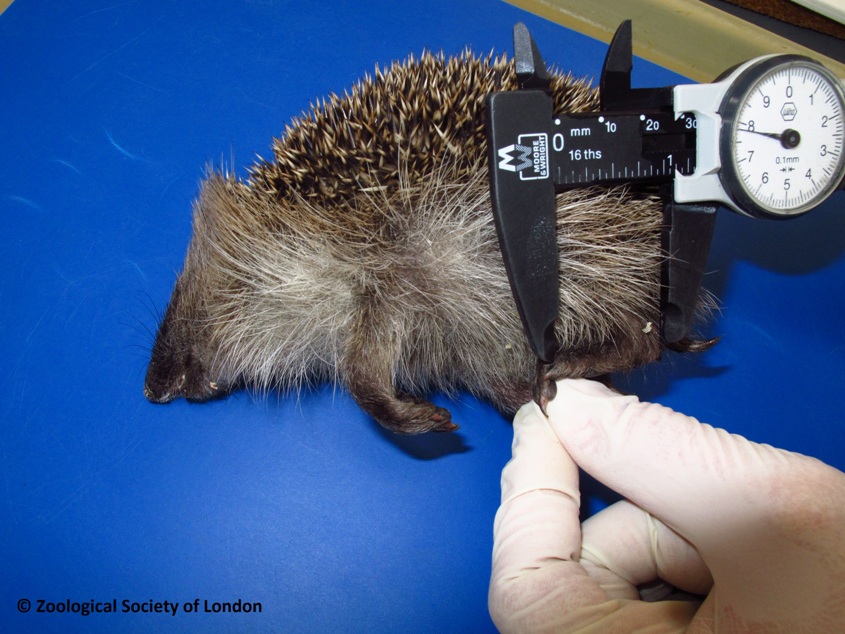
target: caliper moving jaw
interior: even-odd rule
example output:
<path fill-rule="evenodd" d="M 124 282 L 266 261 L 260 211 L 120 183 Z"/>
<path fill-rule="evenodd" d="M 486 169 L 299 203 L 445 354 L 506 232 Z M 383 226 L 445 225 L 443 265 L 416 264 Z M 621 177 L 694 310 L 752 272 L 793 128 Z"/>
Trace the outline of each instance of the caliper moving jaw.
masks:
<path fill-rule="evenodd" d="M 674 88 L 631 89 L 632 49 L 631 21 L 626 21 L 618 28 L 607 53 L 600 81 L 600 112 L 554 115 L 546 67 L 533 39 L 523 23 L 514 26 L 515 65 L 520 90 L 490 94 L 486 106 L 489 167 L 493 212 L 501 249 L 514 298 L 532 349 L 541 362 L 552 363 L 557 349 L 553 328 L 558 316 L 558 256 L 556 236 L 555 193 L 559 190 L 592 185 L 637 182 L 659 184 L 664 203 L 664 229 L 661 243 L 666 254 L 662 272 L 661 333 L 668 344 L 685 338 L 693 319 L 714 228 L 717 203 L 676 203 L 672 185 L 676 172 L 691 174 L 695 171 L 696 151 L 695 118 L 674 109 Z"/>

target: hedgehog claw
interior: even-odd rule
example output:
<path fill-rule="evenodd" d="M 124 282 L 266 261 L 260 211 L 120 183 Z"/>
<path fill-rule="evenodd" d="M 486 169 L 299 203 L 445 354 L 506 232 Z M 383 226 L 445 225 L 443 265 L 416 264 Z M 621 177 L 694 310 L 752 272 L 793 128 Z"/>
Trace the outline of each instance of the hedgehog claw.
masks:
<path fill-rule="evenodd" d="M 459 430 L 460 426 L 450 420 L 445 422 L 439 426 L 431 430 L 439 433 L 448 432 L 453 432 Z"/>
<path fill-rule="evenodd" d="M 543 362 L 538 362 L 534 384 L 532 389 L 533 395 L 533 399 L 541 409 L 544 415 L 547 415 L 546 409 L 549 402 L 555 398 L 557 392 L 557 388 L 553 371 L 553 364 L 547 364 Z"/>
<path fill-rule="evenodd" d="M 452 432 L 458 429 L 460 427 L 452 421 L 450 411 L 431 404 L 429 405 L 434 408 L 434 410 L 430 417 L 430 421 L 435 425 L 429 430 L 437 432 Z"/>

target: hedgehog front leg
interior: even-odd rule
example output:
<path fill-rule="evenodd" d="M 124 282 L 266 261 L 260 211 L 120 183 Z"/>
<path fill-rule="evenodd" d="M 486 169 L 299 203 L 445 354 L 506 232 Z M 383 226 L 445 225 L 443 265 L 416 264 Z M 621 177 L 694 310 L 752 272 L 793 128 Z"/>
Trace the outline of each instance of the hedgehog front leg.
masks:
<path fill-rule="evenodd" d="M 353 324 L 341 364 L 346 385 L 358 405 L 384 427 L 396 433 L 405 434 L 418 434 L 430 431 L 454 431 L 459 427 L 452 422 L 450 412 L 422 399 L 399 393 L 395 384 L 395 371 L 402 348 L 400 335 L 396 332 L 398 324 L 389 318 L 384 310 L 380 310 L 371 304 L 360 311 L 357 321 Z"/>

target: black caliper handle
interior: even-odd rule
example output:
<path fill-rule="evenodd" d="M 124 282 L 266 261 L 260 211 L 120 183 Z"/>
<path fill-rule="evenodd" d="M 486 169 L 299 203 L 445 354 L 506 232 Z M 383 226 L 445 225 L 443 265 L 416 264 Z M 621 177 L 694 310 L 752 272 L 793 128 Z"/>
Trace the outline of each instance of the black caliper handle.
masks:
<path fill-rule="evenodd" d="M 552 363 L 557 349 L 554 326 L 558 316 L 558 251 L 556 233 L 555 189 L 551 174 L 549 145 L 553 106 L 546 69 L 535 43 L 524 25 L 518 23 L 514 28 L 515 62 L 518 80 L 523 91 L 495 93 L 487 97 L 486 115 L 492 208 L 500 246 L 515 302 L 532 349 L 538 358 L 547 363 Z"/>

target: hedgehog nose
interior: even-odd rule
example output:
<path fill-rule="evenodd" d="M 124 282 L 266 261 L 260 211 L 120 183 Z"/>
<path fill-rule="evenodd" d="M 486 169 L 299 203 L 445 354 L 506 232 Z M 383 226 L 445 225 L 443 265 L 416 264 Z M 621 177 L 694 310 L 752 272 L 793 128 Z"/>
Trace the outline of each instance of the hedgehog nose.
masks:
<path fill-rule="evenodd" d="M 158 393 L 149 386 L 149 384 L 145 383 L 144 388 L 144 395 L 151 403 L 162 404 L 168 403 L 175 399 L 179 395 L 166 391 Z"/>

